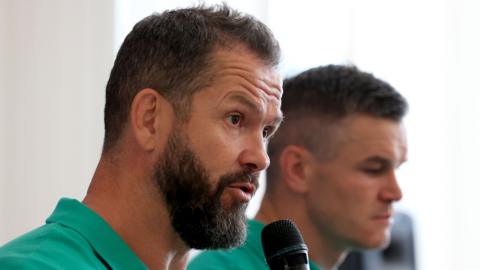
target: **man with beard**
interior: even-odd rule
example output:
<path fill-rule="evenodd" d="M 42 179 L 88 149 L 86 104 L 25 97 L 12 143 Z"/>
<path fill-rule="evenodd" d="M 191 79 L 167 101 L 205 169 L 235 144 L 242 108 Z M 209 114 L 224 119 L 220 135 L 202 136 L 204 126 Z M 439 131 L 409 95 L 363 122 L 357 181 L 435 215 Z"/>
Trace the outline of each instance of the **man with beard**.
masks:
<path fill-rule="evenodd" d="M 231 248 L 243 242 L 246 229 L 244 209 L 256 190 L 258 173 L 270 164 L 266 151 L 266 143 L 282 121 L 280 102 L 282 93 L 281 80 L 276 70 L 280 54 L 278 44 L 267 27 L 256 19 L 223 5 L 212 7 L 203 6 L 174 10 L 149 16 L 136 24 L 123 43 L 116 58 L 106 89 L 105 122 L 105 137 L 102 155 L 83 203 L 73 199 L 62 198 L 45 225 L 10 242 L 0 248 L 0 269 L 184 269 L 188 251 L 192 248 L 202 249 Z"/>
<path fill-rule="evenodd" d="M 402 194 L 397 182 L 396 170 L 406 159 L 407 146 L 405 132 L 402 120 L 407 110 L 407 102 L 394 88 L 370 74 L 360 71 L 356 67 L 330 65 L 311 69 L 285 81 L 282 102 L 282 110 L 285 116 L 285 122 L 269 144 L 269 155 L 273 163 L 267 170 L 267 187 L 261 206 L 254 220 L 249 221 L 249 233 L 245 245 L 237 249 L 226 251 L 208 251 L 195 258 L 189 266 L 189 270 L 209 269 L 252 270 L 268 269 L 264 259 L 259 234 L 265 225 L 279 219 L 293 219 L 301 232 L 309 250 L 310 269 L 336 269 L 349 250 L 377 248 L 385 246 L 389 241 L 392 222 L 393 203 L 401 199 Z"/>

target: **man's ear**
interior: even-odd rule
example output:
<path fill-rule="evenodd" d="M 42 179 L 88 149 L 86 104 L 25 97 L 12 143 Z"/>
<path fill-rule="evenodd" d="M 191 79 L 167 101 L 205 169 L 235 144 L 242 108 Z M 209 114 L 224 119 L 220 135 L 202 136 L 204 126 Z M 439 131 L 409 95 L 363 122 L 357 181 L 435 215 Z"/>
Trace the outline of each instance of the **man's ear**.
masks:
<path fill-rule="evenodd" d="M 302 147 L 295 145 L 289 145 L 283 149 L 279 159 L 280 165 L 282 172 L 282 177 L 286 184 L 290 189 L 296 193 L 304 193 L 308 192 L 308 185 L 306 168 L 309 155 L 308 151 Z"/>
<path fill-rule="evenodd" d="M 132 130 L 138 145 L 146 151 L 153 151 L 160 140 L 166 140 L 172 124 L 173 122 L 173 109 L 170 103 L 154 89 L 146 88 L 137 93 L 132 102 L 130 112 L 130 122 Z"/>

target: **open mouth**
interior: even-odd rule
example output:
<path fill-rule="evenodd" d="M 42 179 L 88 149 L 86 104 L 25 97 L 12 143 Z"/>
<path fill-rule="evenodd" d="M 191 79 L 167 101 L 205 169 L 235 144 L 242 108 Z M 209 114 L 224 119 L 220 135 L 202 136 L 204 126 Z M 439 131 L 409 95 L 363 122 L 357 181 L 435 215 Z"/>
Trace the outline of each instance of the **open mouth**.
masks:
<path fill-rule="evenodd" d="M 255 192 L 256 188 L 252 183 L 235 183 L 230 185 L 227 187 L 233 190 L 235 196 L 240 200 L 244 202 L 248 202 L 253 196 Z"/>
<path fill-rule="evenodd" d="M 255 189 L 254 185 L 250 184 L 244 184 L 246 185 L 241 185 L 240 188 L 243 192 L 253 195 L 255 193 Z"/>

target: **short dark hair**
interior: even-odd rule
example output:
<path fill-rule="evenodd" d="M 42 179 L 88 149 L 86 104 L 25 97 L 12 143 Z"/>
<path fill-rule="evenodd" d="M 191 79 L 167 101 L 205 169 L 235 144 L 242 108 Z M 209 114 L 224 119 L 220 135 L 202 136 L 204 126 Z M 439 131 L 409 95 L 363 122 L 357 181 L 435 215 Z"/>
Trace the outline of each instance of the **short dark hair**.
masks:
<path fill-rule="evenodd" d="M 277 66 L 280 58 L 280 49 L 278 43 L 267 26 L 252 16 L 241 13 L 224 4 L 208 7 L 202 5 L 194 7 L 167 11 L 160 14 L 155 13 L 138 22 L 125 39 L 117 55 L 106 89 L 104 151 L 110 149 L 119 138 L 127 119 L 133 99 L 138 92 L 145 88 L 153 88 L 172 103 L 178 118 L 185 120 L 189 118 L 190 100 L 193 93 L 208 86 L 213 79 L 212 63 L 211 54 L 216 49 L 233 48 L 237 45 L 243 45 L 263 61 L 266 65 L 273 67 Z"/>
<path fill-rule="evenodd" d="M 375 77 L 369 73 L 363 72 L 353 66 L 329 65 L 310 69 L 284 81 L 283 87 L 284 91 L 282 99 L 282 109 L 285 119 L 283 124 L 269 143 L 269 155 L 272 161 L 267 173 L 269 178 L 276 178 L 280 169 L 278 163 L 279 155 L 287 145 L 294 144 L 304 147 L 309 150 L 325 151 L 319 155 L 328 155 L 328 148 L 331 147 L 333 136 L 331 127 L 346 117 L 356 114 L 364 114 L 380 118 L 388 119 L 400 122 L 408 110 L 407 100 L 389 84 Z"/>

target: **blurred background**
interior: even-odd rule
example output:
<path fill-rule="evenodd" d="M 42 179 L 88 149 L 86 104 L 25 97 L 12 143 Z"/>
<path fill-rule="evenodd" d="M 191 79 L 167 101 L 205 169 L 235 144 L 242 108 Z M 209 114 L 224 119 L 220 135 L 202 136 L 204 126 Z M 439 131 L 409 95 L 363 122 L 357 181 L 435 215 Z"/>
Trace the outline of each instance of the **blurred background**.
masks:
<path fill-rule="evenodd" d="M 480 0 L 356 0 L 314 1 L 232 0 L 226 2 L 232 6 L 257 17 L 269 26 L 279 40 L 283 50 L 282 75 L 289 76 L 311 67 L 327 64 L 353 64 L 389 82 L 407 98 L 411 108 L 406 120 L 409 142 L 409 161 L 398 171 L 404 198 L 396 207 L 413 217 L 417 270 L 473 269 L 477 266 L 480 220 L 480 164 L 480 68 Z M 103 139 L 103 113 L 105 85 L 117 50 L 134 23 L 155 11 L 192 5 L 199 1 L 133 0 L 0 0 L 0 244 L 42 224 L 53 209 L 58 199 L 64 196 L 82 199 L 99 158 Z M 248 215 L 253 217 L 262 194 L 262 188 L 248 209 Z"/>

